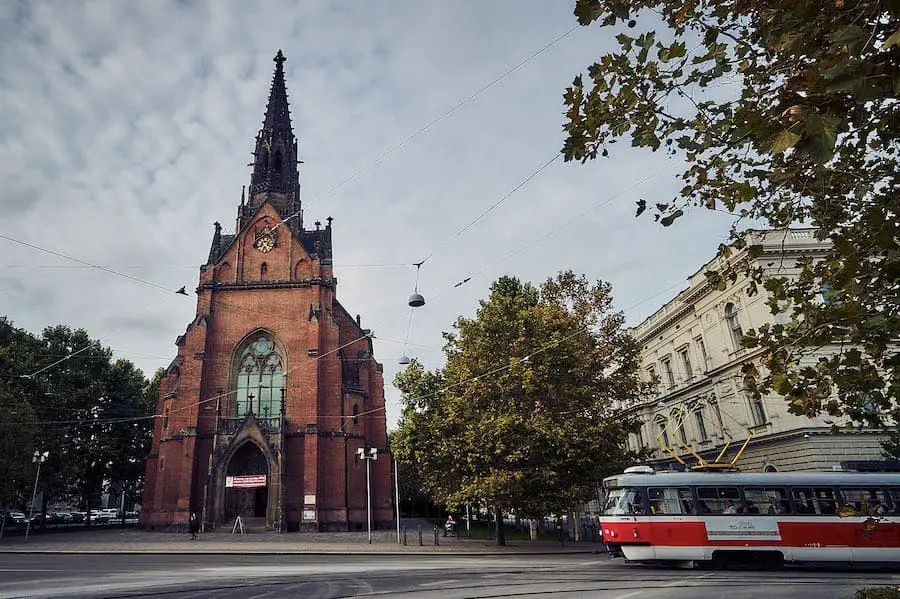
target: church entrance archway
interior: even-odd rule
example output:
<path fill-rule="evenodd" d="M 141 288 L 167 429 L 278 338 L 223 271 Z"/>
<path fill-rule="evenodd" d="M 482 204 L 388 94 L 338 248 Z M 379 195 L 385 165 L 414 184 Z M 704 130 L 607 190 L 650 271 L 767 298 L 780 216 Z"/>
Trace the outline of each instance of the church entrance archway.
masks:
<path fill-rule="evenodd" d="M 268 505 L 268 494 L 269 470 L 266 458 L 258 446 L 252 442 L 245 442 L 232 456 L 226 469 L 226 481 L 231 481 L 231 486 L 226 486 L 225 493 L 225 519 L 233 519 L 239 516 L 246 518 L 258 518 L 266 516 Z"/>

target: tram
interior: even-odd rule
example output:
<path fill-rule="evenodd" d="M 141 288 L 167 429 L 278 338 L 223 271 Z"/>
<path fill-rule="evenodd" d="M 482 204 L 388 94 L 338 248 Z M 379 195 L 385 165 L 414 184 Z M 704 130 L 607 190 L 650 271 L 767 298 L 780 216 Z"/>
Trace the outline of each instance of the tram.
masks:
<path fill-rule="evenodd" d="M 697 566 L 709 565 L 722 566 L 736 561 L 776 567 L 786 563 L 837 562 L 855 564 L 900 564 L 900 473 L 807 472 L 793 473 L 689 472 L 657 472 L 648 466 L 636 466 L 603 481 L 606 499 L 600 525 L 609 553 L 636 562 L 687 562 Z"/>

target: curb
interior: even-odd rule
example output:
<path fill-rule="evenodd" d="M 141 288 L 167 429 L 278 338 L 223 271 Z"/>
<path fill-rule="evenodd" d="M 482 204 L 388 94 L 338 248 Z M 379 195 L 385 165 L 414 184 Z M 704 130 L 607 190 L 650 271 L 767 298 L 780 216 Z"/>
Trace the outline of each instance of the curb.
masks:
<path fill-rule="evenodd" d="M 528 555 L 544 555 L 607 554 L 602 548 L 590 547 L 577 547 L 561 549 L 551 549 L 508 546 L 501 548 L 480 548 L 442 547 L 431 549 L 411 548 L 404 550 L 392 548 L 360 547 L 327 548 L 255 547 L 243 547 L 239 545 L 224 547 L 206 547 L 195 545 L 190 549 L 173 545 L 169 547 L 126 548 L 120 547 L 87 547 L 83 548 L 63 547 L 56 548 L 26 547 L 0 547 L 0 555 L 9 554 L 25 555 L 30 554 L 82 554 L 105 555 L 115 554 L 138 555 L 375 555 L 398 556 L 431 556 L 435 555 L 456 557 Z"/>
<path fill-rule="evenodd" d="M 358 555 L 413 556 L 474 557 L 525 555 L 529 556 L 546 555 L 569 555 L 600 554 L 600 551 L 588 550 L 557 552 L 534 552 L 516 551 L 504 552 L 500 551 L 490 552 L 483 551 L 449 552 L 436 551 L 428 552 L 365 551 L 339 550 L 328 551 L 316 550 L 216 550 L 187 551 L 179 550 L 161 550 L 157 551 L 149 550 L 64 550 L 0 550 L 0 555 L 7 554 L 25 555 L 30 554 L 61 554 L 108 555 L 112 554 L 135 555 Z"/>

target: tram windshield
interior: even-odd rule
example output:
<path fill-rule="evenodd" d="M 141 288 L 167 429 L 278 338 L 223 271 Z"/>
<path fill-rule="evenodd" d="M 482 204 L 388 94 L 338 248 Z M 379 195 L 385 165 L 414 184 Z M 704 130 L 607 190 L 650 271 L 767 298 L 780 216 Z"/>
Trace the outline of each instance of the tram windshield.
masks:
<path fill-rule="evenodd" d="M 644 513 L 642 496 L 638 489 L 632 487 L 610 489 L 607 496 L 603 513 L 606 515 L 615 515 L 638 514 Z"/>

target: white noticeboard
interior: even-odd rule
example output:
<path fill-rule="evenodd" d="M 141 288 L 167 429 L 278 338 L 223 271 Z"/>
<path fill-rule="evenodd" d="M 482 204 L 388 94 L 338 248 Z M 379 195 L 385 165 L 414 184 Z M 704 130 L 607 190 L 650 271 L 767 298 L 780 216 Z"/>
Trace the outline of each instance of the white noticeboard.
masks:
<path fill-rule="evenodd" d="M 260 474 L 256 475 L 249 475 L 227 476 L 226 479 L 226 488 L 248 488 L 263 487 L 267 484 L 266 480 L 267 478 L 265 474 Z"/>

